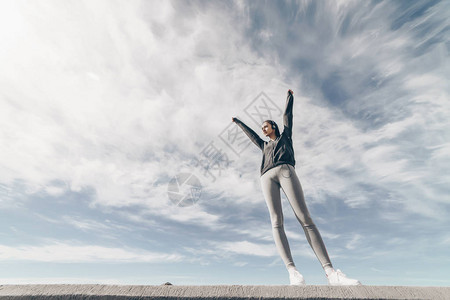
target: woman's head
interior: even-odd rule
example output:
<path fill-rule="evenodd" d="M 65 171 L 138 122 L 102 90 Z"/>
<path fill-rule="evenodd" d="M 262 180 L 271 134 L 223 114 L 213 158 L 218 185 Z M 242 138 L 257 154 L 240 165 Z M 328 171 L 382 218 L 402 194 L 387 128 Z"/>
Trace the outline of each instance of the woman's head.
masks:
<path fill-rule="evenodd" d="M 275 134 L 275 138 L 279 137 L 280 135 L 279 129 L 277 123 L 272 120 L 267 120 L 263 122 L 262 126 L 262 130 L 265 136 L 269 136 L 269 137 L 274 134 Z"/>

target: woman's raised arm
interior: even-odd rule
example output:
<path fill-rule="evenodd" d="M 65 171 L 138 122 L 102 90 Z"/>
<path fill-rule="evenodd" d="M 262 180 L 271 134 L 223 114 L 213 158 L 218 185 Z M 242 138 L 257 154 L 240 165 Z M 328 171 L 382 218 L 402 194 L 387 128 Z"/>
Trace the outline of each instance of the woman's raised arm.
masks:
<path fill-rule="evenodd" d="M 294 98 L 293 95 L 293 91 L 289 89 L 287 95 L 287 97 L 285 109 L 283 117 L 284 128 L 284 132 L 288 135 L 289 138 L 292 138 L 293 118 L 293 102 Z"/>
<path fill-rule="evenodd" d="M 244 123 L 235 117 L 232 117 L 232 121 L 236 123 L 244 132 L 256 146 L 257 146 L 262 150 L 264 150 L 264 142 L 255 131 L 254 131 Z"/>

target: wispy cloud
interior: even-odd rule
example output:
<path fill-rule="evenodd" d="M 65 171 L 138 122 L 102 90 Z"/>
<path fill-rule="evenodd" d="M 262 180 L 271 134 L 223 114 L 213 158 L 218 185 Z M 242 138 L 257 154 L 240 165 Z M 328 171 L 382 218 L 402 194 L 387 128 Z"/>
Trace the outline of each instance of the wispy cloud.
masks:
<path fill-rule="evenodd" d="M 231 252 L 237 254 L 251 255 L 262 256 L 274 256 L 278 255 L 275 247 L 273 243 L 268 244 L 254 243 L 247 241 L 242 241 L 238 242 L 234 242 L 220 243 L 220 248 L 224 251 Z"/>
<path fill-rule="evenodd" d="M 419 214 L 444 221 L 445 217 L 440 206 L 448 191 L 440 179 L 443 170 L 437 172 L 432 162 L 426 158 L 434 155 L 429 146 L 442 147 L 442 142 L 448 138 L 449 90 L 447 84 L 448 52 L 445 35 L 448 31 L 447 2 L 419 2 L 411 7 L 398 3 L 318 2 L 284 3 L 280 5 L 272 3 L 262 6 L 250 5 L 250 12 L 263 17 L 251 19 L 249 35 L 255 48 L 264 49 L 261 54 L 267 58 L 276 57 L 289 68 L 288 76 L 302 80 L 302 92 L 309 97 L 301 100 L 296 97 L 297 122 L 294 117 L 297 135 L 295 149 L 301 149 L 301 154 L 297 154 L 308 195 L 319 202 L 325 201 L 326 197 L 340 198 L 351 207 L 365 207 L 379 195 L 360 189 L 360 185 L 371 185 L 380 191 L 395 190 L 406 212 Z M 272 29 L 271 41 L 251 37 L 251 33 Z M 447 166 L 447 160 L 443 158 L 439 161 Z M 427 205 L 422 199 L 426 193 Z M 271 13 L 276 6 L 277 13 Z"/>
<path fill-rule="evenodd" d="M 64 262 L 68 263 L 83 262 L 158 262 L 164 261 L 167 262 L 174 262 L 182 260 L 184 256 L 174 253 L 159 253 L 130 248 L 128 249 L 110 247 L 106 247 L 94 245 L 77 245 L 67 242 L 54 242 L 50 244 L 38 246 L 32 245 L 17 246 L 15 247 L 0 245 L 0 260 L 5 261 L 16 261 L 18 260 L 44 262 Z"/>

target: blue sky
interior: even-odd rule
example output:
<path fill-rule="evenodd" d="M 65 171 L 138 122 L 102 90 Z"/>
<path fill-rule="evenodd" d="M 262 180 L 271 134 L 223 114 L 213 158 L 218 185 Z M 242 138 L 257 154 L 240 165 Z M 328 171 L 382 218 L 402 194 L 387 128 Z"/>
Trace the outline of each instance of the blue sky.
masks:
<path fill-rule="evenodd" d="M 281 125 L 287 89 L 295 90 L 293 141 L 296 167 L 313 220 L 319 228 L 334 266 L 367 285 L 448 286 L 450 235 L 450 106 L 449 99 L 450 1 L 56 1 L 0 1 L 0 9 L 0 237 L 0 283 L 57 283 L 180 284 L 289 284 L 288 275 L 273 242 L 270 220 L 259 182 L 261 151 L 242 136 L 230 119 L 235 115 L 259 133 L 261 118 L 272 118 Z M 326 284 L 325 275 L 287 201 L 282 194 L 286 232 L 296 265 L 308 284 Z"/>

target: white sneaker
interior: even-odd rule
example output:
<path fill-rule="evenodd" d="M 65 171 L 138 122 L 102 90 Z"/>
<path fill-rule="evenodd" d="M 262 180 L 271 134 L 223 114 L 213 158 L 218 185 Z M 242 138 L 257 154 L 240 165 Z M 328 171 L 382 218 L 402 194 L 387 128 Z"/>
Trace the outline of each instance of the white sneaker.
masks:
<path fill-rule="evenodd" d="M 347 276 L 338 269 L 327 275 L 329 285 L 339 286 L 348 285 L 361 285 L 360 281 L 359 281 L 355 279 L 347 278 Z"/>
<path fill-rule="evenodd" d="M 303 276 L 300 274 L 298 270 L 294 269 L 288 269 L 289 273 L 290 285 L 305 285 L 305 281 Z"/>

